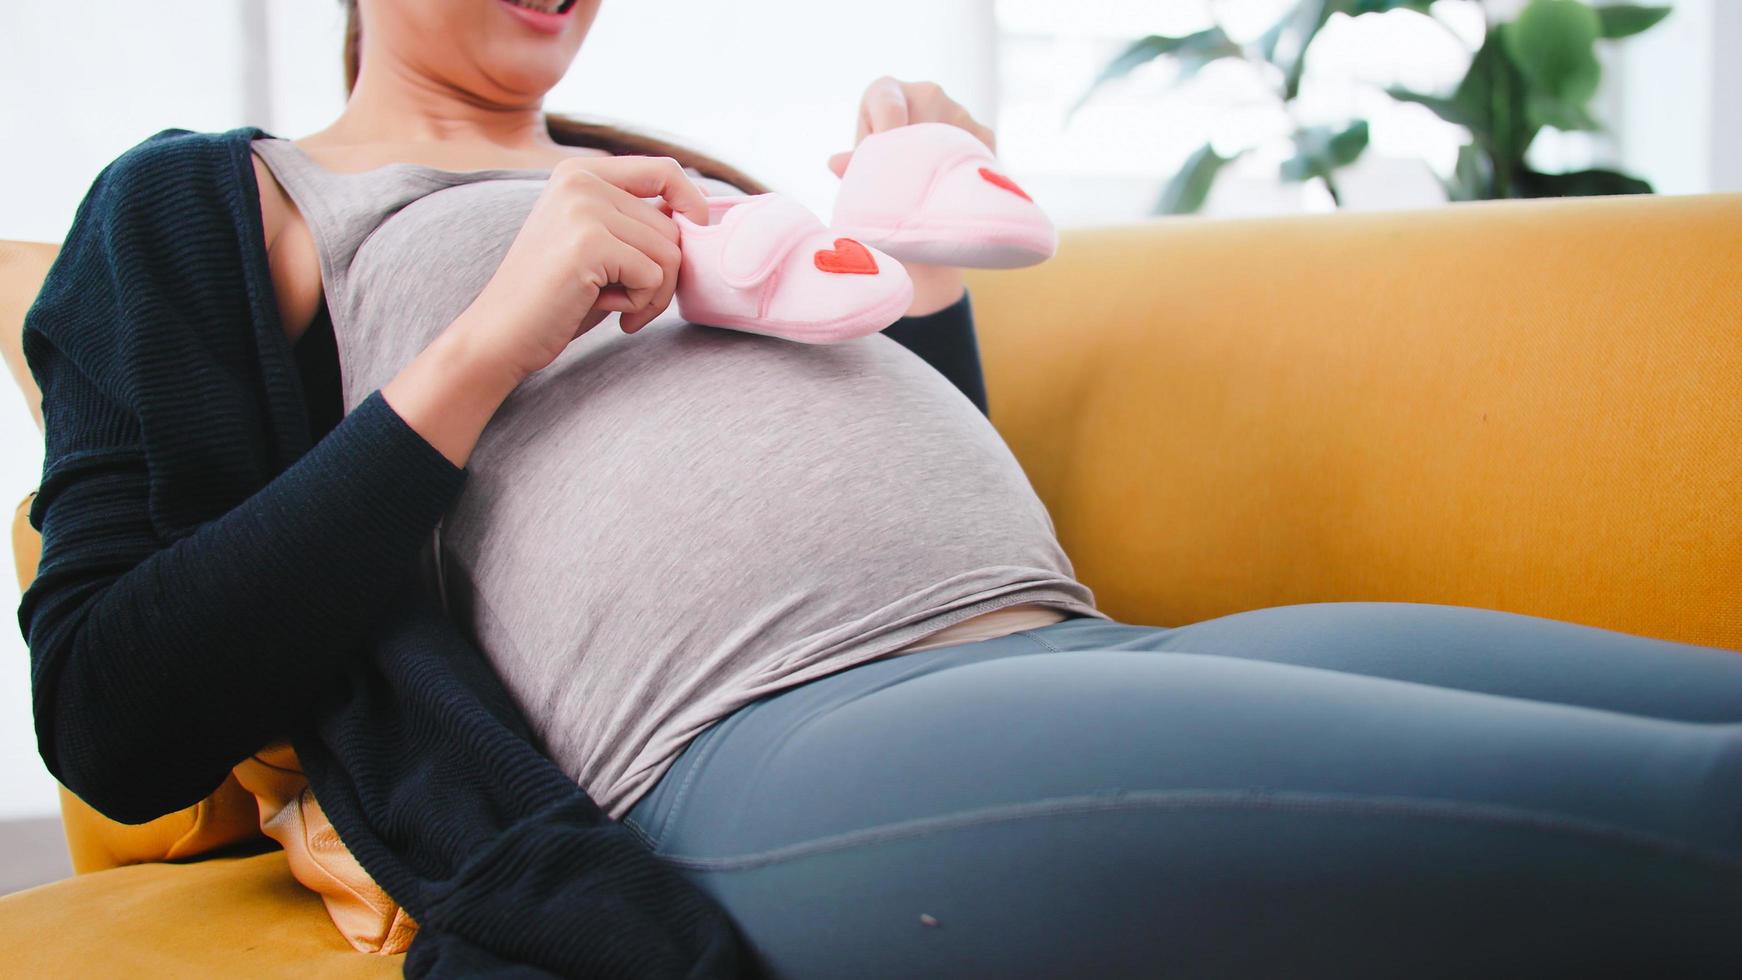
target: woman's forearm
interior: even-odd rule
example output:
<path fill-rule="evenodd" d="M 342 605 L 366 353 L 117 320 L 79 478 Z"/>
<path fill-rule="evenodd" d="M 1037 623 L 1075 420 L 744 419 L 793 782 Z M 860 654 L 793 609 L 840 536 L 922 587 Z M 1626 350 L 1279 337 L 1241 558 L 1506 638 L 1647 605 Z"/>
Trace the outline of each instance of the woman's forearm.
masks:
<path fill-rule="evenodd" d="M 250 497 L 171 544 L 163 543 L 150 517 L 150 472 L 142 452 L 116 450 L 55 455 L 39 495 L 42 565 L 19 609 L 32 655 L 36 724 L 44 761 L 63 784 L 114 820 L 136 823 L 191 805 L 210 793 L 238 761 L 300 724 L 337 678 L 382 603 L 408 585 L 418 551 L 462 487 L 466 473 L 436 452 L 373 394 L 295 463 Z M 92 401 L 73 389 L 77 374 L 50 369 L 46 403 L 55 407 Z"/>
<path fill-rule="evenodd" d="M 490 419 L 523 378 L 491 356 L 488 344 L 482 342 L 490 325 L 477 319 L 486 314 L 469 309 L 381 389 L 383 397 L 406 423 L 458 467 L 464 467 Z M 958 267 L 912 263 L 905 266 L 914 283 L 914 296 L 905 318 L 928 317 L 957 305 L 965 296 L 965 277 Z"/>
<path fill-rule="evenodd" d="M 905 316 L 884 330 L 883 334 L 911 351 L 929 364 L 959 389 L 982 414 L 990 414 L 969 293 L 964 290 L 952 303 L 925 315 Z"/>
<path fill-rule="evenodd" d="M 489 355 L 487 347 L 479 342 L 487 326 L 476 322 L 469 311 L 447 328 L 381 390 L 381 395 L 405 422 L 456 466 L 464 467 L 489 420 L 522 379 Z"/>
<path fill-rule="evenodd" d="M 905 316 L 914 317 L 928 315 L 949 307 L 961 298 L 965 291 L 965 277 L 960 267 L 931 265 L 907 262 L 904 266 L 914 284 L 914 298 Z"/>

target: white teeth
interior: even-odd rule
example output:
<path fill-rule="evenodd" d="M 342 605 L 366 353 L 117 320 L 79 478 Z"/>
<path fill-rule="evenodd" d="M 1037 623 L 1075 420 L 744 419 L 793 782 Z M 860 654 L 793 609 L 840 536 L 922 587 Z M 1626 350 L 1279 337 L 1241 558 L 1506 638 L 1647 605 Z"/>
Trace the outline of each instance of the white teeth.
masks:
<path fill-rule="evenodd" d="M 554 14 L 564 12 L 569 5 L 568 0 L 527 0 L 507 0 L 512 4 L 540 12 Z"/>

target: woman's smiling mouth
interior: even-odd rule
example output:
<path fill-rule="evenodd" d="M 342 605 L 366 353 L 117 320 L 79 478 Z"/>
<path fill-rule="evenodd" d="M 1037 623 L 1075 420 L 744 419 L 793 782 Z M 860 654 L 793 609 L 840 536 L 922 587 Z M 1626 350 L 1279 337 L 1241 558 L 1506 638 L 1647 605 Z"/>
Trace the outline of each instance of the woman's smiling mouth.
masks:
<path fill-rule="evenodd" d="M 566 24 L 566 16 L 573 8 L 578 0 L 496 0 L 508 11 L 528 26 L 542 33 L 559 35 Z"/>

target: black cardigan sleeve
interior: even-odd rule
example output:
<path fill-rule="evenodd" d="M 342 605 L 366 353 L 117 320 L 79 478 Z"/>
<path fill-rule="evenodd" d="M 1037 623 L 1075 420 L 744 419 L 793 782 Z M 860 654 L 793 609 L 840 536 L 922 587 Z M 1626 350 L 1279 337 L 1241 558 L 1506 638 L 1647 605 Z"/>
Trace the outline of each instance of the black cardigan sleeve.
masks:
<path fill-rule="evenodd" d="M 302 722 L 321 690 L 334 684 L 377 608 L 401 588 L 434 524 L 458 495 L 467 476 L 422 438 L 375 391 L 306 454 L 226 512 L 172 541 L 151 510 L 158 462 L 135 409 L 164 385 L 200 387 L 212 365 L 170 338 L 197 335 L 150 329 L 215 315 L 212 293 L 239 291 L 236 282 L 211 282 L 209 254 L 229 247 L 196 221 L 138 220 L 140 209 L 174 206 L 176 154 L 148 143 L 109 166 L 94 184 L 24 325 L 24 352 L 43 395 L 45 438 L 44 474 L 28 518 L 43 537 L 39 573 L 19 603 L 18 620 L 29 645 L 38 749 L 53 776 L 111 819 L 136 824 L 193 804 L 213 792 L 235 764 Z M 220 419 L 195 416 L 180 421 L 220 447 Z"/>
<path fill-rule="evenodd" d="M 983 414 L 990 414 L 969 294 L 965 291 L 954 303 L 930 314 L 902 318 L 882 332 L 929 363 L 956 386 Z"/>

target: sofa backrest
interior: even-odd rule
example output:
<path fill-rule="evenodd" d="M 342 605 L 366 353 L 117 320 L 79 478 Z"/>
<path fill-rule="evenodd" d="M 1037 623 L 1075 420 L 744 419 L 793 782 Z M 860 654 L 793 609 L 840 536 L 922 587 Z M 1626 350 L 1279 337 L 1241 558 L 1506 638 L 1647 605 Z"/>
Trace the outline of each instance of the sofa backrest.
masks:
<path fill-rule="evenodd" d="M 1256 607 L 1334 600 L 1418 601 L 1503 609 L 1675 640 L 1742 649 L 1742 282 L 1742 194 L 1470 203 L 1419 211 L 1222 220 L 1169 218 L 1066 235 L 1055 259 L 1030 269 L 970 274 L 993 419 L 1050 509 L 1065 549 L 1102 609 L 1124 622 L 1176 625 Z"/>

